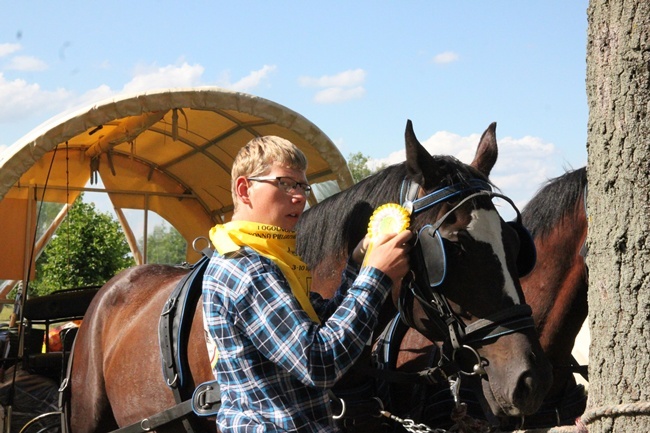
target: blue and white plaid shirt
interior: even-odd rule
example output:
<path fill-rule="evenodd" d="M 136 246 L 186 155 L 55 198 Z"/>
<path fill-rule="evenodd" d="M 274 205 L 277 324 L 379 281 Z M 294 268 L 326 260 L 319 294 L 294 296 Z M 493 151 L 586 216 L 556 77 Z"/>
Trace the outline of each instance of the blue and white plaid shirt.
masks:
<path fill-rule="evenodd" d="M 207 330 L 218 347 L 219 356 L 214 372 L 221 389 L 222 404 L 216 419 L 220 432 L 275 432 L 279 431 L 328 432 L 337 431 L 332 416 L 327 389 L 332 387 L 351 366 L 361 353 L 376 324 L 378 312 L 390 289 L 391 279 L 377 269 L 369 267 L 361 268 L 350 261 L 343 274 L 341 286 L 332 300 L 326 300 L 315 293 L 311 294 L 312 305 L 324 322 L 320 325 L 313 322 L 292 294 L 288 283 L 277 265 L 247 246 L 226 256 L 214 255 L 206 271 L 203 286 L 203 307 Z"/>

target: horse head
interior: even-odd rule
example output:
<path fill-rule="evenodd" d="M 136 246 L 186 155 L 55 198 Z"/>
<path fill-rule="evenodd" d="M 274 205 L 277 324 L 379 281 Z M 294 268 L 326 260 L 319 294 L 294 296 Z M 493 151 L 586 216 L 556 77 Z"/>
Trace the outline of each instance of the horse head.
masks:
<path fill-rule="evenodd" d="M 402 189 L 401 203 L 412 210 L 412 228 L 418 235 L 412 259 L 414 277 L 394 297 L 404 320 L 431 340 L 444 342 L 442 358 L 458 364 L 461 376 L 480 377 L 485 403 L 495 415 L 521 416 L 535 412 L 541 404 L 551 381 L 551 368 L 540 346 L 529 307 L 525 302 L 519 278 L 531 270 L 535 262 L 535 248 L 530 236 L 521 224 L 519 212 L 510 199 L 494 191 L 487 179 L 497 159 L 496 125 L 492 124 L 483 135 L 472 163 L 467 167 L 451 157 L 432 157 L 418 141 L 409 122 L 406 131 L 407 178 Z M 516 210 L 517 219 L 513 222 L 505 222 L 497 211 L 492 201 L 495 196 L 504 199 Z"/>
<path fill-rule="evenodd" d="M 403 320 L 433 341 L 444 341 L 444 357 L 454 365 L 470 363 L 460 375 L 479 378 L 487 410 L 498 416 L 533 413 L 541 403 L 551 379 L 551 368 L 540 347 L 531 317 L 530 309 L 525 303 L 519 280 L 520 271 L 530 270 L 534 261 L 534 246 L 519 221 L 508 223 L 501 218 L 492 201 L 494 197 L 506 198 L 494 191 L 487 179 L 498 155 L 494 123 L 483 134 L 473 162 L 469 166 L 450 156 L 433 156 L 418 142 L 409 120 L 406 130 L 406 162 L 387 167 L 344 191 L 326 199 L 304 213 L 297 227 L 297 252 L 312 270 L 312 289 L 327 297 L 332 296 L 347 257 L 365 234 L 374 209 L 385 203 L 399 203 L 411 209 L 411 228 L 418 236 L 411 254 L 412 276 L 393 289 L 392 303 L 387 303 L 381 314 L 377 330 L 399 309 Z"/>

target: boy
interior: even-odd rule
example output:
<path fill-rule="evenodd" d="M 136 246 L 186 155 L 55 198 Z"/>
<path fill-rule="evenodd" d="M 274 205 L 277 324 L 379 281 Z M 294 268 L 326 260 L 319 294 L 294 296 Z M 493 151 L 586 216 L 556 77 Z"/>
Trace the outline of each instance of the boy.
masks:
<path fill-rule="evenodd" d="M 238 152 L 232 167 L 232 187 L 234 210 L 232 221 L 212 228 L 209 236 L 217 250 L 206 271 L 203 286 L 203 308 L 209 339 L 208 346 L 216 345 L 218 360 L 212 370 L 221 388 L 222 404 L 216 420 L 220 432 L 272 432 L 281 431 L 332 432 L 337 430 L 333 420 L 327 391 L 352 365 L 361 353 L 375 326 L 378 312 L 394 282 L 399 282 L 408 271 L 409 231 L 376 239 L 363 269 L 359 265 L 363 258 L 364 240 L 358 245 L 344 270 L 341 287 L 331 301 L 307 290 L 308 269 L 295 254 L 295 227 L 311 191 L 306 178 L 307 161 L 303 153 L 289 141 L 275 136 L 254 138 Z"/>

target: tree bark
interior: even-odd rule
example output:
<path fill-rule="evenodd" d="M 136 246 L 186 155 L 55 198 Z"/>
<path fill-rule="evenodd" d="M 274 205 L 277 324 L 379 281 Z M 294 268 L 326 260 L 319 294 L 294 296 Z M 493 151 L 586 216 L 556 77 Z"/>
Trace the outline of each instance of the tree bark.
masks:
<path fill-rule="evenodd" d="M 587 75 L 586 79 L 589 110 L 588 131 L 588 206 L 589 224 L 587 265 L 589 269 L 589 317 L 591 334 L 588 413 L 595 410 L 602 414 L 589 421 L 588 432 L 650 432 L 650 416 L 644 408 L 650 400 L 650 185 L 650 119 L 648 112 L 650 101 L 650 2 L 626 0 L 591 0 L 588 9 Z"/>

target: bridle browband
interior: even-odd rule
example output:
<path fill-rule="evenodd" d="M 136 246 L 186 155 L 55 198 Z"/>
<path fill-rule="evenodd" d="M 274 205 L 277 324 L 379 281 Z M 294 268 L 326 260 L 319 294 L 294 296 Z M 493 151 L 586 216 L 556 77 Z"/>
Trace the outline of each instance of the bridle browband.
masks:
<path fill-rule="evenodd" d="M 477 364 L 473 366 L 472 371 L 460 371 L 466 374 L 485 374 L 480 356 L 469 344 L 480 343 L 529 328 L 534 328 L 531 308 L 526 304 L 516 304 L 467 325 L 462 320 L 452 309 L 447 300 L 438 288 L 441 282 L 422 284 L 418 284 L 413 276 L 408 282 L 408 290 L 401 291 L 398 307 L 403 320 L 412 328 L 414 323 L 412 315 L 405 306 L 407 300 L 403 297 L 410 293 L 421 305 L 426 314 L 449 338 L 444 344 L 450 343 L 452 351 L 451 359 L 455 358 L 457 352 L 468 350 L 477 358 Z M 499 193 L 494 192 L 490 184 L 480 179 L 472 179 L 467 182 L 454 184 L 419 197 L 422 187 L 410 179 L 404 179 L 400 194 L 402 204 L 413 216 L 435 205 L 457 197 L 463 198 L 427 229 L 427 233 L 419 232 L 415 244 L 420 243 L 420 251 L 415 253 L 423 256 L 428 253 L 422 247 L 421 236 L 432 236 L 434 232 L 442 239 L 437 231 L 447 218 L 466 202 L 479 196 L 498 197 L 507 201 L 515 209 L 517 216 L 516 223 L 520 225 L 521 217 L 519 211 L 511 199 Z"/>

